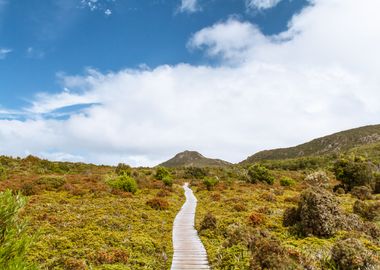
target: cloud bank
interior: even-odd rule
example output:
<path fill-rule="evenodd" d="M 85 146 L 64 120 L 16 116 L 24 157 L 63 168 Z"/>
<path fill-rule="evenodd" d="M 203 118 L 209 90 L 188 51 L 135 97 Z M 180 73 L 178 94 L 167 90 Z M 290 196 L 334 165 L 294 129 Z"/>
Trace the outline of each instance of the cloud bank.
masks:
<path fill-rule="evenodd" d="M 247 8 L 252 9 L 262 10 L 269 9 L 274 7 L 282 1 L 283 0 L 246 0 L 246 4 Z"/>
<path fill-rule="evenodd" d="M 199 4 L 198 5 L 198 0 L 181 0 L 181 3 L 178 9 L 178 12 L 184 13 L 193 13 L 201 10 Z"/>
<path fill-rule="evenodd" d="M 275 147 L 285 147 L 336 131 L 362 125 L 380 122 L 380 90 L 380 57 L 377 52 L 380 41 L 380 33 L 377 28 L 380 23 L 378 13 L 380 2 L 369 0 L 314 0 L 313 5 L 305 9 L 290 21 L 288 30 L 276 36 L 264 36 L 255 25 L 232 18 L 201 30 L 190 37 L 188 47 L 203 51 L 205 56 L 219 61 L 217 66 L 195 66 L 184 63 L 173 66 L 164 65 L 153 69 L 129 69 L 104 74 L 89 69 L 86 74 L 73 76 L 61 75 L 63 91 L 56 94 L 39 94 L 24 111 L 30 116 L 25 120 L 10 119 L 0 120 L 0 152 L 5 154 L 24 155 L 31 153 L 55 159 L 63 159 L 112 164 L 126 162 L 135 165 L 154 165 L 185 149 L 197 150 L 208 156 L 222 158 L 234 163 L 259 150 Z M 48 117 L 52 114 L 65 111 L 65 117 Z M 78 110 L 66 111 L 74 106 L 81 106 Z"/>

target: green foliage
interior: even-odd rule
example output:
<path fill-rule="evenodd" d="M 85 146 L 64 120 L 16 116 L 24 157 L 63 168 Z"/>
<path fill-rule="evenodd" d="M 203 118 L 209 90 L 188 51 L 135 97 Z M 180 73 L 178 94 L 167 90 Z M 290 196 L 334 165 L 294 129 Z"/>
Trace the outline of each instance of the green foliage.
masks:
<path fill-rule="evenodd" d="M 167 176 L 162 179 L 162 180 L 165 186 L 171 187 L 173 185 L 173 181 L 172 177 L 168 176 Z"/>
<path fill-rule="evenodd" d="M 206 177 L 203 179 L 203 183 L 209 191 L 213 189 L 214 186 L 218 183 L 218 179 L 214 177 Z"/>
<path fill-rule="evenodd" d="M 119 163 L 116 168 L 115 171 L 116 174 L 120 176 L 123 175 L 131 176 L 132 172 L 132 168 L 128 165 L 123 163 Z"/>
<path fill-rule="evenodd" d="M 373 198 L 372 193 L 372 189 L 366 186 L 356 186 L 351 190 L 351 194 L 355 197 L 361 200 L 370 200 Z"/>
<path fill-rule="evenodd" d="M 0 181 L 5 179 L 7 175 L 5 167 L 4 167 L 0 165 Z"/>
<path fill-rule="evenodd" d="M 0 269 L 7 270 L 12 270 L 31 269 L 25 261 L 25 256 L 27 249 L 31 242 L 31 238 L 26 234 L 26 223 L 19 217 L 19 213 L 26 203 L 26 199 L 21 194 L 13 195 L 11 191 L 8 190 L 0 193 Z"/>
<path fill-rule="evenodd" d="M 207 169 L 198 167 L 187 167 L 185 170 L 185 171 L 184 175 L 186 179 L 202 179 L 207 176 L 208 172 L 207 173 Z"/>
<path fill-rule="evenodd" d="M 169 170 L 164 167 L 160 167 L 162 166 L 158 167 L 157 166 L 155 177 L 158 180 L 162 180 L 166 177 L 171 177 L 171 174 Z"/>
<path fill-rule="evenodd" d="M 292 186 L 296 183 L 295 182 L 292 178 L 288 177 L 284 176 L 286 177 L 282 177 L 280 180 L 280 185 L 283 186 Z"/>
<path fill-rule="evenodd" d="M 134 195 L 138 189 L 137 183 L 136 183 L 135 179 L 129 176 L 125 175 L 122 175 L 118 177 L 109 181 L 108 182 L 108 183 L 112 188 L 117 189 L 124 191 L 133 193 Z"/>
<path fill-rule="evenodd" d="M 344 185 L 347 191 L 350 191 L 353 187 L 358 186 L 369 186 L 373 187 L 375 184 L 374 169 L 374 165 L 370 162 L 361 157 L 353 157 L 349 158 L 342 158 L 335 162 L 333 170 L 337 179 L 341 181 Z"/>
<path fill-rule="evenodd" d="M 40 178 L 39 178 L 36 183 L 39 185 L 43 185 L 49 189 L 57 189 L 64 185 L 66 181 L 65 180 L 63 177 L 59 176 L 44 176 Z"/>
<path fill-rule="evenodd" d="M 273 184 L 274 182 L 274 178 L 270 171 L 265 167 L 263 165 L 257 164 L 255 164 L 248 168 L 249 183 L 250 182 L 251 183 L 264 182 L 268 184 Z"/>
<path fill-rule="evenodd" d="M 380 201 L 370 202 L 357 200 L 354 204 L 353 208 L 353 212 L 366 219 L 366 220 L 373 221 L 379 219 L 380 219 Z"/>

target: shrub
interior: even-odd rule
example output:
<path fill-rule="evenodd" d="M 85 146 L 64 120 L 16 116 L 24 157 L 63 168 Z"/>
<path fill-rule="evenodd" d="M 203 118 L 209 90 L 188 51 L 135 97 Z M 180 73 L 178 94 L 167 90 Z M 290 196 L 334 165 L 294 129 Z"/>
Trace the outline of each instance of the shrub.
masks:
<path fill-rule="evenodd" d="M 233 208 L 234 210 L 238 212 L 244 211 L 248 210 L 247 209 L 245 205 L 241 203 L 238 203 L 234 205 Z"/>
<path fill-rule="evenodd" d="M 356 186 L 351 190 L 351 194 L 355 197 L 361 200 L 371 200 L 373 196 L 372 195 L 372 191 L 369 187 L 365 186 Z"/>
<path fill-rule="evenodd" d="M 211 213 L 210 212 L 206 214 L 200 224 L 200 228 L 201 232 L 202 230 L 211 229 L 215 229 L 217 225 L 217 220 L 215 216 Z"/>
<path fill-rule="evenodd" d="M 326 173 L 327 172 L 321 171 L 316 171 L 318 172 L 314 172 L 306 176 L 304 180 L 310 185 L 313 186 L 322 187 L 326 187 L 328 184 L 330 179 L 329 178 Z"/>
<path fill-rule="evenodd" d="M 380 201 L 372 202 L 366 202 L 358 200 L 354 203 L 353 208 L 353 212 L 359 215 L 365 219 L 371 221 L 372 221 L 379 218 L 380 216 Z"/>
<path fill-rule="evenodd" d="M 332 259 L 335 264 L 339 269 L 352 270 L 357 270 L 374 269 L 378 265 L 375 260 L 373 255 L 359 240 L 355 239 L 346 239 L 338 242 L 333 246 L 332 251 Z"/>
<path fill-rule="evenodd" d="M 2 180 L 6 179 L 7 175 L 6 173 L 6 169 L 2 166 L 0 164 L 0 180 Z"/>
<path fill-rule="evenodd" d="M 42 185 L 46 187 L 44 188 L 51 189 L 57 189 L 61 187 L 65 184 L 66 180 L 63 177 L 59 176 L 44 176 L 40 178 L 39 178 L 36 183 L 39 185 Z"/>
<path fill-rule="evenodd" d="M 146 204 L 152 208 L 156 210 L 165 210 L 169 208 L 169 204 L 166 200 L 159 198 L 156 197 L 148 201 L 147 202 Z"/>
<path fill-rule="evenodd" d="M 341 214 L 338 207 L 338 204 L 335 198 L 332 194 L 325 190 L 320 188 L 310 188 L 301 193 L 300 201 L 298 205 L 298 209 L 300 217 L 300 224 L 301 232 L 306 235 L 312 234 L 312 235 L 325 237 L 332 236 L 336 232 L 338 228 L 339 220 Z"/>
<path fill-rule="evenodd" d="M 162 180 L 166 177 L 171 177 L 171 174 L 169 170 L 163 167 L 157 167 L 155 177 L 158 180 Z"/>
<path fill-rule="evenodd" d="M 283 186 L 291 186 L 295 184 L 295 182 L 292 178 L 288 177 L 282 177 L 280 180 L 280 185 Z"/>
<path fill-rule="evenodd" d="M 218 179 L 217 179 L 214 177 L 205 177 L 203 181 L 203 183 L 206 187 L 208 191 L 212 190 L 214 186 L 218 183 Z"/>
<path fill-rule="evenodd" d="M 252 212 L 254 213 L 251 213 L 248 219 L 249 219 L 249 223 L 253 226 L 257 226 L 263 224 L 265 219 L 264 215 L 260 213 L 256 212 Z"/>
<path fill-rule="evenodd" d="M 31 267 L 26 264 L 25 256 L 27 249 L 31 242 L 31 238 L 26 234 L 26 223 L 19 217 L 19 213 L 26 203 L 26 199 L 21 194 L 13 195 L 11 191 L 9 190 L 0 193 L 0 269 L 8 270 L 31 269 Z"/>
<path fill-rule="evenodd" d="M 206 169 L 205 168 L 193 167 L 187 167 L 184 175 L 186 179 L 202 179 L 207 176 L 208 173 Z"/>
<path fill-rule="evenodd" d="M 255 164 L 248 168 L 248 170 L 249 182 L 254 184 L 255 183 L 260 182 L 264 182 L 268 184 L 273 184 L 274 182 L 274 178 L 270 172 L 267 168 L 259 164 Z"/>
<path fill-rule="evenodd" d="M 295 207 L 290 207 L 292 208 L 288 208 L 284 211 L 283 218 L 283 226 L 286 227 L 292 226 L 296 224 L 300 221 L 300 215 L 299 210 Z"/>
<path fill-rule="evenodd" d="M 123 175 L 131 176 L 132 172 L 132 168 L 128 165 L 123 163 L 119 163 L 116 168 L 115 171 L 116 174 L 120 176 Z"/>
<path fill-rule="evenodd" d="M 344 184 L 346 191 L 350 191 L 353 187 L 358 186 L 369 186 L 374 187 L 375 183 L 374 166 L 371 162 L 367 161 L 363 158 L 359 157 L 354 157 L 350 159 L 343 158 L 335 162 L 333 170 L 337 179 L 341 181 Z"/>
<path fill-rule="evenodd" d="M 137 184 L 134 178 L 131 177 L 126 175 L 122 175 L 108 182 L 108 183 L 112 188 L 117 189 L 124 191 L 133 193 L 134 195 L 138 189 Z"/>
<path fill-rule="evenodd" d="M 94 257 L 93 259 L 98 265 L 105 264 L 113 264 L 120 263 L 124 264 L 128 263 L 129 259 L 129 255 L 127 251 L 123 249 L 119 248 L 111 248 L 113 249 L 99 251 Z"/>
<path fill-rule="evenodd" d="M 167 176 L 162 179 L 162 180 L 165 186 L 171 187 L 173 185 L 173 181 L 172 177 L 168 176 Z"/>
<path fill-rule="evenodd" d="M 339 187 L 333 191 L 335 192 L 335 193 L 339 195 L 344 195 L 346 193 L 344 189 L 345 188 Z"/>

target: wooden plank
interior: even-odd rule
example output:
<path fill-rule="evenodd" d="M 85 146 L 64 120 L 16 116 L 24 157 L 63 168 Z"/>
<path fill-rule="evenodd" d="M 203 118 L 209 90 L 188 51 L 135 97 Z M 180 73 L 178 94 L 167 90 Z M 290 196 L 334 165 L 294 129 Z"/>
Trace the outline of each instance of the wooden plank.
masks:
<path fill-rule="evenodd" d="M 185 193 L 186 201 L 177 215 L 174 221 L 173 228 L 173 244 L 174 252 L 171 270 L 193 270 L 210 269 L 208 261 L 207 253 L 202 243 L 194 226 L 197 200 L 192 191 L 188 186 L 188 182 L 183 186 Z"/>

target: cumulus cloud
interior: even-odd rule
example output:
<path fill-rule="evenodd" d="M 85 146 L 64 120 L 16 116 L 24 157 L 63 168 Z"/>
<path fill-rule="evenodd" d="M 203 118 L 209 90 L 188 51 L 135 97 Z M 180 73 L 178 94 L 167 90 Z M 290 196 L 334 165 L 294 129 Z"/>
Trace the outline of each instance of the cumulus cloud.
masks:
<path fill-rule="evenodd" d="M 263 10 L 272 8 L 278 5 L 282 0 L 246 0 L 246 5 L 248 9 L 252 9 Z"/>
<path fill-rule="evenodd" d="M 200 7 L 198 3 L 198 0 L 181 0 L 181 3 L 178 9 L 178 12 L 183 12 L 192 13 L 196 12 L 200 10 Z"/>
<path fill-rule="evenodd" d="M 36 116 L 23 121 L 14 119 L 0 120 L 0 153 L 22 155 L 29 153 L 37 154 L 47 157 L 62 158 L 99 163 L 115 163 L 123 161 L 135 165 L 154 165 L 185 149 L 198 150 L 206 155 L 236 162 L 259 150 L 275 147 L 285 147 L 336 131 L 366 124 L 379 123 L 380 77 L 380 62 L 377 45 L 380 41 L 380 33 L 376 27 L 380 22 L 376 11 L 380 9 L 380 2 L 368 0 L 361 1 L 351 0 L 315 0 L 314 5 L 305 9 L 291 20 L 288 30 L 276 36 L 266 37 L 252 24 L 232 18 L 201 30 L 193 35 L 188 43 L 191 48 L 204 50 L 206 56 L 220 60 L 218 66 L 180 64 L 172 66 L 163 65 L 153 69 L 129 69 L 104 74 L 91 70 L 81 76 L 60 75 L 64 87 L 71 89 L 55 94 L 39 94 L 25 110 Z M 78 104 L 92 104 L 65 119 L 45 118 L 40 115 Z M 321 18 L 335 18 L 327 21 Z"/>
<path fill-rule="evenodd" d="M 8 54 L 12 52 L 12 49 L 4 48 L 0 48 L 0 60 L 3 59 L 5 59 L 6 58 Z"/>

